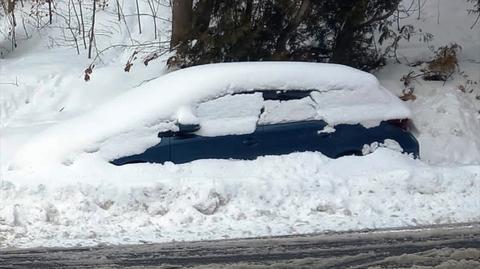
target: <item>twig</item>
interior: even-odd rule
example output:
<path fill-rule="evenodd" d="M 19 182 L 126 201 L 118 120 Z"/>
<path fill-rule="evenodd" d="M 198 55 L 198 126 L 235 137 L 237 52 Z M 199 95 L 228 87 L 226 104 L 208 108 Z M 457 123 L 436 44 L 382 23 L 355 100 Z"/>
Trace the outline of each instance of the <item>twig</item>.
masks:
<path fill-rule="evenodd" d="M 18 80 L 17 76 L 15 79 L 15 82 L 0 82 L 0 85 L 13 85 L 17 87 L 19 87 Z"/>
<path fill-rule="evenodd" d="M 440 24 L 440 1 L 437 1 L 437 24 Z"/>
<path fill-rule="evenodd" d="M 473 29 L 475 25 L 476 25 L 480 18 L 480 12 L 477 16 L 476 20 L 475 21 L 471 27 L 469 28 L 472 29 Z"/>
<path fill-rule="evenodd" d="M 138 87 L 144 84 L 145 83 L 149 82 L 158 78 L 160 76 L 155 76 L 155 77 L 145 80 L 144 80 L 138 84 L 133 87 L 134 88 Z"/>
<path fill-rule="evenodd" d="M 148 48 L 157 47 L 157 45 L 165 44 L 169 44 L 169 41 L 158 41 L 156 42 L 140 43 L 129 45 L 122 44 L 112 45 L 101 50 L 97 52 L 91 63 L 91 65 L 97 61 L 103 53 L 111 49 L 116 48 Z M 165 49 L 166 50 L 159 55 L 162 55 L 167 53 L 171 50 Z"/>

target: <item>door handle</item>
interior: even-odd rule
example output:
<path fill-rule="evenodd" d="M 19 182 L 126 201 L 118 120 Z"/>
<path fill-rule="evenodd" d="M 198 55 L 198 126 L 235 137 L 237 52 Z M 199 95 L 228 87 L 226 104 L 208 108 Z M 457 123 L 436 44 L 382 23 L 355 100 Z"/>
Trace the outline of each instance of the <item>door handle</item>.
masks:
<path fill-rule="evenodd" d="M 316 131 L 318 136 L 322 137 L 323 138 L 328 138 L 332 137 L 332 136 L 335 131 L 335 129 L 330 128 L 330 130 L 325 130 L 325 127 Z"/>
<path fill-rule="evenodd" d="M 259 144 L 258 141 L 254 140 L 256 139 L 250 138 L 248 138 L 244 140 L 243 139 L 242 144 L 243 144 L 247 146 L 255 146 Z"/>
<path fill-rule="evenodd" d="M 317 135 L 323 138 L 330 138 L 332 135 L 332 133 L 322 133 L 318 132 Z"/>

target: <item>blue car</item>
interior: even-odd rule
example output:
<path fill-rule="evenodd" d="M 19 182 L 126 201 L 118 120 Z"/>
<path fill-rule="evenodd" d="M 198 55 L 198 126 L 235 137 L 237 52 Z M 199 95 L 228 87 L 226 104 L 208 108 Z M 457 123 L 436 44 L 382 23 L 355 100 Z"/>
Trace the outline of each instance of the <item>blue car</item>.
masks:
<path fill-rule="evenodd" d="M 375 143 L 382 143 L 387 140 L 394 141 L 407 153 L 415 157 L 419 157 L 419 144 L 411 133 L 409 119 L 401 119 L 385 120 L 372 127 L 366 127 L 361 124 L 338 124 L 330 127 L 324 120 L 316 118 L 315 109 L 318 104 L 313 97 L 318 96 L 318 92 L 314 90 L 256 90 L 245 92 L 239 92 L 199 104 L 194 112 L 197 122 L 191 123 L 176 122 L 177 129 L 159 132 L 160 143 L 147 149 L 143 153 L 122 157 L 111 161 L 112 164 L 121 165 L 136 163 L 157 163 L 172 162 L 178 164 L 185 163 L 200 159 L 231 159 L 252 160 L 259 156 L 272 155 L 281 155 L 296 152 L 317 151 L 331 158 L 336 158 L 348 155 L 365 155 L 365 146 Z M 234 129 L 246 123 L 247 127 L 238 131 L 224 132 L 229 128 Z"/>

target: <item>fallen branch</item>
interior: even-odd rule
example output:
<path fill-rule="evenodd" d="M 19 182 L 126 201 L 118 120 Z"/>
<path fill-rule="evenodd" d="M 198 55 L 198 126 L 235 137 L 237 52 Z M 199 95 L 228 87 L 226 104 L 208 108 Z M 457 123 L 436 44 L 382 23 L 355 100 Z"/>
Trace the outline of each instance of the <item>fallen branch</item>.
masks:
<path fill-rule="evenodd" d="M 18 80 L 19 79 L 15 78 L 15 82 L 0 82 L 0 85 L 12 85 L 18 87 L 19 87 Z"/>

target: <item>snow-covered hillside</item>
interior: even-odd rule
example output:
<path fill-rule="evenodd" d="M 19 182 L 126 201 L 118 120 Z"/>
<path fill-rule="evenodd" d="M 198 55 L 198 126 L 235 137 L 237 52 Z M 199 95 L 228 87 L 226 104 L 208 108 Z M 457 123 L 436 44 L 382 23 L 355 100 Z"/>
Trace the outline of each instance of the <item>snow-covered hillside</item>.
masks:
<path fill-rule="evenodd" d="M 384 86 L 400 95 L 404 85 L 399 79 L 411 71 L 420 72 L 421 66 L 411 67 L 407 65 L 415 62 L 432 60 L 434 54 L 431 50 L 444 46 L 455 43 L 461 46 L 461 50 L 458 56 L 458 69 L 462 74 L 457 74 L 450 80 L 445 83 L 440 81 L 425 81 L 419 77 L 413 82 L 414 90 L 417 99 L 409 104 L 413 111 L 413 117 L 415 124 L 419 131 L 416 138 L 420 141 L 422 159 L 427 162 L 438 164 L 450 164 L 454 163 L 469 164 L 480 164 L 480 25 L 471 28 L 476 16 L 467 16 L 465 1 L 457 1 L 439 0 L 437 1 L 423 1 L 422 11 L 419 20 L 417 14 L 403 20 L 403 24 L 412 24 L 423 32 L 412 36 L 410 42 L 402 41 L 398 51 L 398 57 L 403 64 L 391 62 L 376 74 Z M 422 41 L 421 36 L 426 32 L 433 34 L 433 40 L 427 43 Z M 410 1 L 404 1 L 404 6 L 410 6 Z"/>
<path fill-rule="evenodd" d="M 409 42 L 401 41 L 398 51 L 400 63 L 391 61 L 375 74 L 383 86 L 400 96 L 404 87 L 400 78 L 412 71 L 419 72 L 419 67 L 409 67 L 409 63 L 432 59 L 434 53 L 428 48 L 457 43 L 463 48 L 459 53 L 459 68 L 465 76 L 458 74 L 447 83 L 423 81 L 420 77 L 413 82 L 416 99 L 405 103 L 411 108 L 421 150 L 421 160 L 414 160 L 391 149 L 380 148 L 368 156 L 329 159 L 318 153 L 298 153 L 285 156 L 266 156 L 254 161 L 204 160 L 182 165 L 141 164 L 117 167 L 95 158 L 80 158 L 73 163 L 18 168 L 11 164 L 27 143 L 52 132 L 61 123 L 73 122 L 115 98 L 164 74 L 168 54 L 152 61 L 146 66 L 138 60 L 128 73 L 123 70 L 136 46 L 114 47 L 120 44 L 136 44 L 154 40 L 151 16 L 142 16 L 142 35 L 139 31 L 134 1 L 122 1 L 125 23 L 116 22 L 117 13 L 114 5 L 98 13 L 98 31 L 105 34 L 99 36 L 96 45 L 99 51 L 114 45 L 97 59 L 90 81 L 84 82 L 84 69 L 91 64 L 83 48 L 78 56 L 75 47 L 58 46 L 60 42 L 53 42 L 63 34 L 57 27 L 47 27 L 39 32 L 28 29 L 30 39 L 21 41 L 16 49 L 0 58 L 0 247 L 15 246 L 35 246 L 90 245 L 100 243 L 128 243 L 207 239 L 317 232 L 321 231 L 474 221 L 480 220 L 480 96 L 480 65 L 480 24 L 470 29 L 475 17 L 467 15 L 466 4 L 448 0 L 424 1 L 419 20 L 417 14 L 402 20 L 402 24 L 414 24 L 416 28 L 434 34 L 434 39 L 428 43 L 418 40 L 421 35 L 414 35 Z M 158 42 L 168 40 L 170 9 L 162 4 L 158 9 Z M 141 13 L 151 12 L 146 0 L 140 2 Z M 75 129 L 76 135 L 89 134 L 89 130 Z M 105 124 L 92 118 L 90 126 Z M 61 25 L 65 22 L 57 18 L 53 25 Z M 0 39 L 0 47 L 8 47 L 8 43 Z M 157 89 L 167 95 L 169 89 Z M 18 30 L 19 40 L 25 34 Z M 409 7 L 411 0 L 405 0 L 404 4 Z M 59 140 L 57 146 L 68 142 Z"/>

